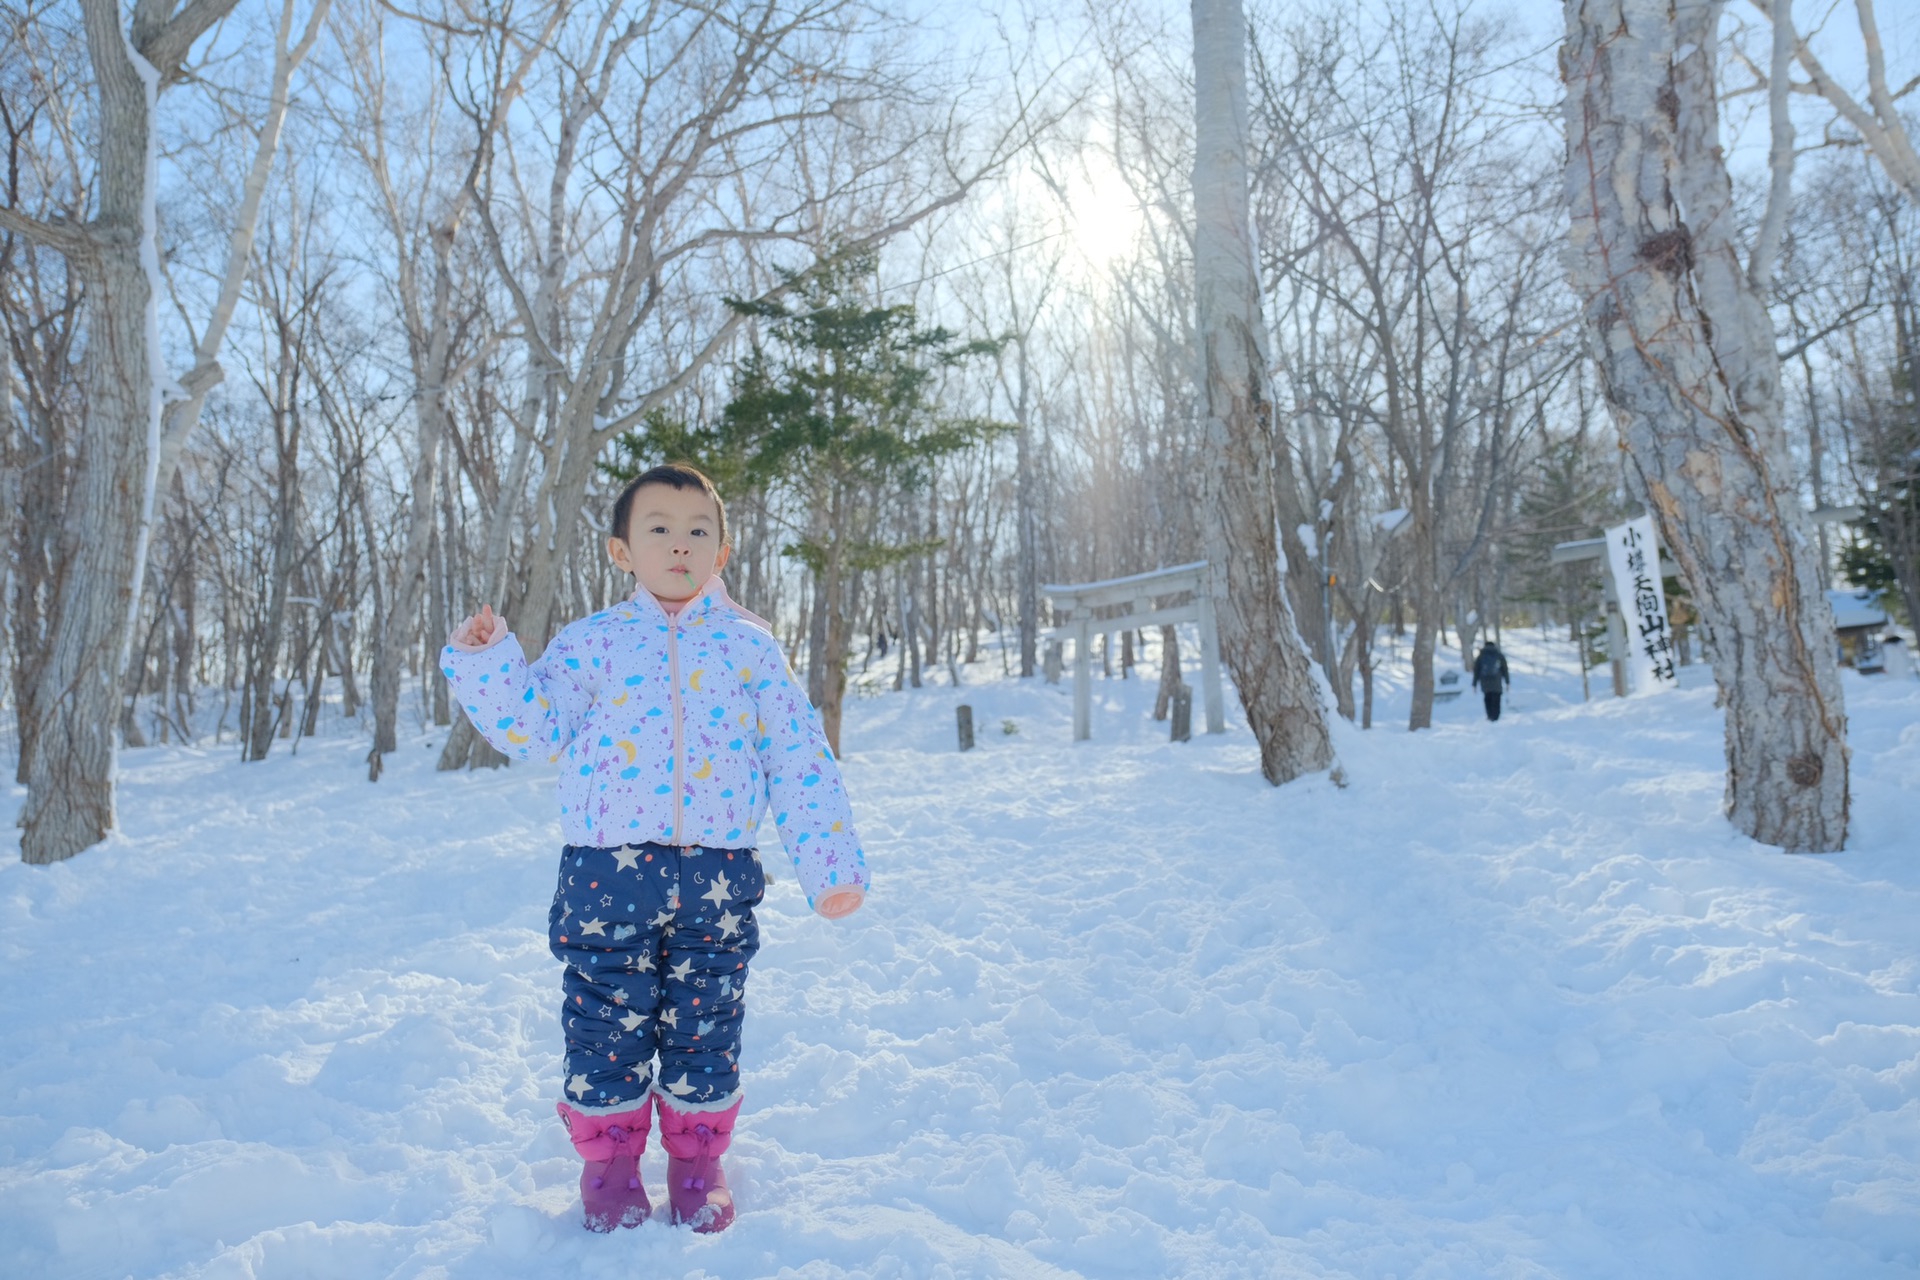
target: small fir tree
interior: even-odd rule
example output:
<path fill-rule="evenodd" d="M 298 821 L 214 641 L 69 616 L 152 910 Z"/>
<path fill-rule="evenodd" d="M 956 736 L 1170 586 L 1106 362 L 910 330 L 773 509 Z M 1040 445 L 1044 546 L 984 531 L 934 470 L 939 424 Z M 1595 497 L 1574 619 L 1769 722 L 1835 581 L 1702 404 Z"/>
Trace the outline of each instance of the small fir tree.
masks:
<path fill-rule="evenodd" d="M 837 749 L 850 634 L 849 602 L 855 578 L 933 551 L 941 541 L 913 537 L 912 500 L 935 483 L 940 461 L 1012 427 L 990 419 L 950 413 L 939 395 L 948 376 L 969 362 L 998 352 L 996 341 L 966 340 L 941 327 L 923 327 L 912 305 L 879 306 L 875 259 L 869 253 L 830 258 L 808 273 L 793 277 L 792 301 L 750 303 L 729 299 L 728 305 L 758 322 L 759 333 L 734 378 L 733 396 L 715 423 L 697 427 L 658 413 L 643 431 L 620 440 L 622 458 L 608 470 L 631 475 L 647 460 L 678 457 L 702 467 L 721 485 L 785 496 L 804 521 L 782 551 L 804 563 L 814 582 L 808 646 L 808 687 L 830 742 Z"/>

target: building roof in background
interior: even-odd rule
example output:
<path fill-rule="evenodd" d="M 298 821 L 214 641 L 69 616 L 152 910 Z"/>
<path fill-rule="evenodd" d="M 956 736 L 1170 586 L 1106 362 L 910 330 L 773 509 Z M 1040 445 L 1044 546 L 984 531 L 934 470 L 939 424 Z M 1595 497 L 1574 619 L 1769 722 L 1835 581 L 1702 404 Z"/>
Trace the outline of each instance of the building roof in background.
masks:
<path fill-rule="evenodd" d="M 1889 621 L 1888 616 L 1878 603 L 1878 592 L 1845 590 L 1829 590 L 1826 594 L 1835 617 L 1836 629 L 1885 626 Z"/>

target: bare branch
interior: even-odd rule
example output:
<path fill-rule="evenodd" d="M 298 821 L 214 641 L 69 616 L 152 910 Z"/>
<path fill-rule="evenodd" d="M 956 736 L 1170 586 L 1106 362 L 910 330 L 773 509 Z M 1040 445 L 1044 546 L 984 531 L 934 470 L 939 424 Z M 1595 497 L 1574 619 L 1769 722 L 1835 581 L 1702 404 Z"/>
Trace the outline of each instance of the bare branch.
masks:
<path fill-rule="evenodd" d="M 1920 199 L 1920 157 L 1894 105 L 1895 96 L 1887 88 L 1883 53 L 1872 0 L 1855 0 L 1867 52 L 1869 68 L 1869 100 L 1874 109 L 1870 111 L 1836 82 L 1805 40 L 1795 42 L 1795 59 L 1810 78 L 1808 86 L 1793 85 L 1794 91 L 1819 95 L 1859 133 L 1863 141 L 1880 161 L 1888 176 L 1905 190 L 1910 198 Z M 1751 0 L 1755 7 L 1771 17 L 1771 0 Z"/>
<path fill-rule="evenodd" d="M 282 128 L 289 105 L 292 76 L 313 49 L 331 6 L 331 0 L 316 0 L 298 42 L 293 44 L 294 0 L 284 0 L 276 34 L 274 63 L 265 119 L 261 123 L 252 164 L 245 180 L 229 243 L 228 263 L 214 308 L 196 346 L 195 365 L 181 381 L 189 396 L 168 406 L 163 428 L 158 485 L 165 490 L 186 440 L 196 424 L 208 393 L 224 378 L 218 358 L 251 262 L 259 212 L 277 152 Z"/>
<path fill-rule="evenodd" d="M 1799 42 L 1794 30 L 1790 0 L 1770 0 L 1773 10 L 1773 32 L 1768 88 L 1771 143 L 1769 154 L 1771 181 L 1766 209 L 1755 237 L 1748 264 L 1748 283 L 1757 295 L 1765 297 L 1769 291 L 1791 201 L 1795 138 L 1790 106 L 1790 75 L 1793 56 Z"/>
<path fill-rule="evenodd" d="M 185 9 L 162 24 L 153 22 L 153 16 L 159 9 L 151 0 L 144 0 L 136 7 L 131 33 L 134 48 L 160 73 L 163 85 L 179 79 L 182 64 L 195 42 L 234 8 L 238 0 L 191 0 Z"/>
<path fill-rule="evenodd" d="M 21 236 L 33 242 L 59 251 L 73 259 L 83 261 L 90 257 L 94 249 L 93 239 L 84 228 L 71 223 L 46 221 L 0 205 L 0 231 Z"/>
<path fill-rule="evenodd" d="M 437 30 L 446 34 L 470 38 L 480 36 L 483 31 L 479 28 L 459 27 L 424 15 L 420 13 L 398 7 L 389 0 L 374 0 L 379 7 L 397 17 L 425 28 Z"/>
<path fill-rule="evenodd" d="M 1860 317 L 1880 309 L 1883 305 L 1879 300 L 1870 299 L 1850 305 L 1834 320 L 1795 344 L 1780 351 L 1777 356 L 1782 363 L 1796 358 L 1833 334 L 1852 325 Z"/>

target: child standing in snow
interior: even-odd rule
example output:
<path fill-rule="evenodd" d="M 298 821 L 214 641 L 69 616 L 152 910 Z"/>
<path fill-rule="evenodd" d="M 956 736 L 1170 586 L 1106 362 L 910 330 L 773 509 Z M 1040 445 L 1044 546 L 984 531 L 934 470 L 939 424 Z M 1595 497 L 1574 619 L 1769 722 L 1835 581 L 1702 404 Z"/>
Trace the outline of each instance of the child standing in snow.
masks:
<path fill-rule="evenodd" d="M 477 730 L 506 754 L 560 763 L 558 789 L 565 840 L 550 918 L 550 949 L 563 964 L 566 1083 L 557 1109 L 584 1161 L 580 1186 L 587 1227 L 601 1231 L 642 1223 L 652 1211 L 638 1169 L 656 1102 L 668 1165 L 670 1217 L 703 1232 L 723 1231 L 735 1214 L 719 1156 L 727 1149 L 741 1102 L 738 1056 L 747 968 L 759 945 L 754 909 L 763 900 L 764 876 L 752 842 L 769 801 L 798 880 L 815 912 L 838 919 L 860 908 L 869 879 L 841 779 L 817 718 L 765 622 L 730 601 L 718 576 L 730 555 L 724 507 L 708 478 L 689 467 L 668 464 L 629 482 L 614 505 L 608 556 L 637 583 L 631 598 L 563 628 L 531 665 L 503 620 L 488 605 L 456 626 L 442 655 L 445 674 Z"/>

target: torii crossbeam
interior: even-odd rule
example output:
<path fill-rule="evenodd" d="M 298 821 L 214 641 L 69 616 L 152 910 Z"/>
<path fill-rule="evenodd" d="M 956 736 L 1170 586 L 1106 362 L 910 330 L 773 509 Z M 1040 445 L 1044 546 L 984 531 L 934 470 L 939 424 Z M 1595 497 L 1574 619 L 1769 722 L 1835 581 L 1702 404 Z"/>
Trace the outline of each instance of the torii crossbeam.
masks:
<path fill-rule="evenodd" d="M 1050 600 L 1058 624 L 1049 634 L 1051 638 L 1074 639 L 1074 739 L 1081 742 L 1090 738 L 1090 664 L 1092 636 L 1149 626 L 1193 622 L 1198 624 L 1202 675 L 1201 683 L 1207 733 L 1225 732 L 1217 631 L 1210 597 L 1205 588 L 1206 562 L 1197 562 L 1099 582 L 1063 585 L 1043 585 L 1040 589 Z M 1158 607 L 1159 598 L 1188 595 L 1187 602 Z"/>

